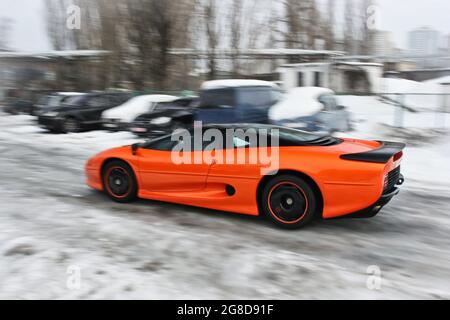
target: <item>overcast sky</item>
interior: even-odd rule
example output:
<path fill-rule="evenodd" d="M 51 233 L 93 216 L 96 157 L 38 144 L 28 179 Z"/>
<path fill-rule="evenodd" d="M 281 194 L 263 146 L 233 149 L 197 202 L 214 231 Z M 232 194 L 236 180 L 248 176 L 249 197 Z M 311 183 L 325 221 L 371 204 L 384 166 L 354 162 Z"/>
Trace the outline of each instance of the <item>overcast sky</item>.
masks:
<path fill-rule="evenodd" d="M 450 1 L 445 0 L 377 0 L 380 14 L 380 29 L 392 31 L 393 35 L 393 39 L 398 47 L 406 48 L 406 33 L 410 30 L 423 25 L 427 25 L 431 26 L 439 31 L 444 35 L 450 35 Z M 51 49 L 46 34 L 44 16 L 45 18 L 45 8 L 43 4 L 43 0 L 0 0 L 0 17 L 5 16 L 14 19 L 13 31 L 11 37 L 11 47 L 19 50 L 34 51 L 42 51 Z M 336 0 L 338 6 L 342 7 L 344 0 Z"/>

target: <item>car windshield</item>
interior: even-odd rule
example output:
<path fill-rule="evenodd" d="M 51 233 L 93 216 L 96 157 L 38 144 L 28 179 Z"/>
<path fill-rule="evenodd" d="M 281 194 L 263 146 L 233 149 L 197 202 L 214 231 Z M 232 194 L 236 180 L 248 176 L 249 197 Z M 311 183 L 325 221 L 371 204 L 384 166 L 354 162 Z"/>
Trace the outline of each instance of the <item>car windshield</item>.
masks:
<path fill-rule="evenodd" d="M 234 90 L 226 88 L 227 89 L 218 89 L 206 90 L 201 93 L 200 102 L 200 108 L 212 108 L 220 106 L 227 106 L 231 107 L 236 105 Z"/>
<path fill-rule="evenodd" d="M 276 90 L 271 87 L 246 87 L 237 89 L 237 98 L 239 104 L 245 107 L 268 107 L 276 103 L 280 98 L 281 94 Z"/>
<path fill-rule="evenodd" d="M 325 137 L 326 136 L 311 133 L 299 130 L 282 127 L 275 127 L 277 128 L 274 128 L 279 130 L 279 136 L 280 140 L 287 140 L 295 143 L 296 142 L 302 143 L 307 142 L 311 142 L 319 140 Z"/>
<path fill-rule="evenodd" d="M 337 102 L 335 96 L 330 94 L 324 94 L 319 97 L 318 100 L 324 106 L 325 110 L 335 110 L 337 106 Z"/>
<path fill-rule="evenodd" d="M 53 96 L 49 97 L 49 98 L 47 102 L 47 105 L 50 107 L 57 107 L 59 106 L 62 99 L 62 97 L 60 96 Z"/>
<path fill-rule="evenodd" d="M 275 132 L 271 130 L 278 130 L 278 136 L 281 141 L 288 141 L 294 144 L 299 143 L 301 144 L 311 142 L 318 141 L 324 138 L 327 138 L 329 136 L 320 135 L 300 130 L 280 126 L 262 125 L 258 125 L 250 127 L 257 130 L 261 130 L 263 129 L 268 130 L 268 133 L 273 135 Z"/>
<path fill-rule="evenodd" d="M 64 105 L 73 106 L 78 106 L 82 104 L 87 101 L 88 96 L 84 95 L 80 95 L 82 96 L 76 96 L 67 98 L 64 102 Z"/>
<path fill-rule="evenodd" d="M 42 96 L 38 101 L 38 105 L 46 105 L 48 100 L 53 96 Z"/>

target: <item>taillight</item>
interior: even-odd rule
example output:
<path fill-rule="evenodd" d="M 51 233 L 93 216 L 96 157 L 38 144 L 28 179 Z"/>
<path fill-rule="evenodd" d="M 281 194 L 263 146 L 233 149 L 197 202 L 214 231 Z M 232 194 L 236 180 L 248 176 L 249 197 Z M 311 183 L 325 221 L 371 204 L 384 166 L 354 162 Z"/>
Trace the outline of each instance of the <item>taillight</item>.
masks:
<path fill-rule="evenodd" d="M 403 154 L 403 152 L 401 151 L 397 153 L 396 153 L 393 158 L 394 162 L 397 161 L 402 158 Z"/>

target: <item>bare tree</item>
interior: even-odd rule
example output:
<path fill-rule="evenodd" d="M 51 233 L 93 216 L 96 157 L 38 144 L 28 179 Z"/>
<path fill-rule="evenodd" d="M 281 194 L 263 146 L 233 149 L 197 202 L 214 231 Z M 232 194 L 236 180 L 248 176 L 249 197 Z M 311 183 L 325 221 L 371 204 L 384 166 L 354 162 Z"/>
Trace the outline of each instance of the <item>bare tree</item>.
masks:
<path fill-rule="evenodd" d="M 68 2 L 64 0 L 45 0 L 46 8 L 46 15 L 47 33 L 49 37 L 51 43 L 54 50 L 63 50 L 67 48 L 68 36 L 67 38 L 68 32 L 65 24 L 66 18 L 66 9 Z"/>
<path fill-rule="evenodd" d="M 344 28 L 344 50 L 349 54 L 353 54 L 355 49 L 355 34 L 354 5 L 353 0 L 346 0 L 345 3 L 345 8 L 344 17 L 345 21 Z"/>
<path fill-rule="evenodd" d="M 361 41 L 360 54 L 367 55 L 371 54 L 372 40 L 372 34 L 369 29 L 368 24 L 368 18 L 369 20 L 368 11 L 369 7 L 374 4 L 373 0 L 362 0 L 360 10 L 360 15 L 359 30 Z"/>
<path fill-rule="evenodd" d="M 193 8 L 192 1 L 180 0 L 182 1 L 170 0 L 163 1 L 155 0 L 127 0 L 127 18 L 129 22 L 127 28 L 127 36 L 132 49 L 129 54 L 135 58 L 135 64 L 140 70 L 140 74 L 134 74 L 134 81 L 138 88 L 143 88 L 147 82 L 151 82 L 158 88 L 163 89 L 167 87 L 170 74 L 172 61 L 169 51 L 172 47 L 177 45 L 186 46 L 190 41 L 189 35 L 191 15 Z"/>
<path fill-rule="evenodd" d="M 9 46 L 10 38 L 10 34 L 12 27 L 13 22 L 11 19 L 4 17 L 0 17 L 0 49 L 7 49 Z"/>
<path fill-rule="evenodd" d="M 217 64 L 216 55 L 219 44 L 219 39 L 221 31 L 222 31 L 218 13 L 218 5 L 216 0 L 205 0 L 202 4 L 202 16 L 206 39 L 206 46 L 208 53 L 208 60 L 207 62 L 209 70 L 209 79 L 215 79 L 217 70 Z"/>
<path fill-rule="evenodd" d="M 236 77 L 239 75 L 239 55 L 241 44 L 242 39 L 241 34 L 242 36 L 243 12 L 243 0 L 232 0 L 232 4 L 230 12 L 229 22 L 230 28 L 230 44 L 233 51 L 232 58 L 232 68 L 233 76 Z"/>
<path fill-rule="evenodd" d="M 152 45 L 156 48 L 153 57 L 152 70 L 154 79 L 160 88 L 166 88 L 167 73 L 170 62 L 169 55 L 169 50 L 173 42 L 173 28 L 174 22 L 177 18 L 177 12 L 174 10 L 175 4 L 173 0 L 167 0 L 163 1 L 155 0 L 150 1 L 150 9 L 152 13 L 152 18 L 148 17 L 150 21 L 150 26 L 152 33 Z"/>
<path fill-rule="evenodd" d="M 290 49 L 299 48 L 304 48 L 305 44 L 304 45 L 303 35 L 305 31 L 304 28 L 304 24 L 302 21 L 301 13 L 303 8 L 302 4 L 303 0 L 287 0 L 284 2 L 285 14 L 284 21 L 286 25 L 286 30 L 284 34 L 285 43 L 286 47 Z"/>
<path fill-rule="evenodd" d="M 325 38 L 323 29 L 321 25 L 322 19 L 321 14 L 317 6 L 316 0 L 286 0 L 283 2 L 284 6 L 284 16 L 282 20 L 285 24 L 284 37 L 285 47 L 292 49 L 296 48 L 299 49 L 316 49 L 316 39 Z"/>
<path fill-rule="evenodd" d="M 335 4 L 335 0 L 328 0 L 327 3 L 327 19 L 324 23 L 324 28 L 323 33 L 324 31 L 325 48 L 328 50 L 335 50 L 335 35 L 334 31 L 335 25 L 335 11 L 336 7 Z"/>
<path fill-rule="evenodd" d="M 321 32 L 321 19 L 319 11 L 316 5 L 316 0 L 308 0 L 306 4 L 306 26 L 307 48 L 310 49 L 316 49 L 316 40 L 322 37 Z"/>

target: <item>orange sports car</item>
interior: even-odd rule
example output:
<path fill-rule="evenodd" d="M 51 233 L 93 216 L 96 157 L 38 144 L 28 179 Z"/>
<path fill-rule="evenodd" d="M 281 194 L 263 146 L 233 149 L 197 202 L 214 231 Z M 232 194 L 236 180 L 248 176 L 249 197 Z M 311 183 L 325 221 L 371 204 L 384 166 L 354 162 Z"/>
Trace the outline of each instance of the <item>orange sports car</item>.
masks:
<path fill-rule="evenodd" d="M 106 192 L 109 197 L 118 202 L 129 202 L 138 197 L 252 215 L 264 215 L 278 225 L 289 228 L 302 227 L 317 217 L 327 219 L 346 216 L 359 217 L 374 217 L 399 191 L 398 187 L 405 180 L 399 171 L 405 145 L 401 143 L 334 138 L 330 136 L 321 136 L 294 129 L 265 125 L 234 125 L 211 125 L 198 129 L 184 130 L 189 134 L 175 140 L 173 134 L 143 143 L 120 147 L 104 151 L 90 159 L 86 165 L 87 184 L 92 188 Z M 225 137 L 226 143 L 217 141 L 219 135 Z M 248 133 L 249 129 L 257 132 L 257 136 Z"/>

